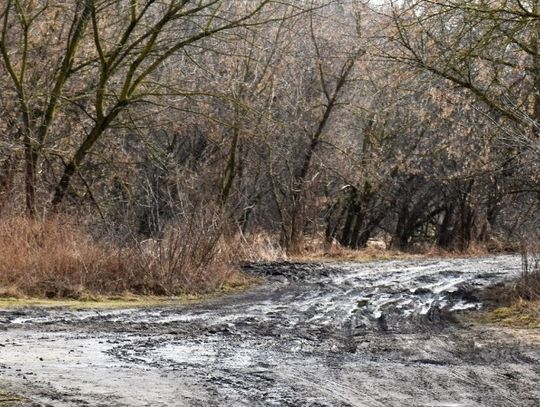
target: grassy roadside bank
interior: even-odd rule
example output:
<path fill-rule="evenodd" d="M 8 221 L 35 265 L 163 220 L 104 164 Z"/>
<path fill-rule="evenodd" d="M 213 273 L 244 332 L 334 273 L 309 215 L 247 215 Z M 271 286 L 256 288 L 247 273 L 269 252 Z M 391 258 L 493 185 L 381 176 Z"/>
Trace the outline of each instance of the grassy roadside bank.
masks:
<path fill-rule="evenodd" d="M 260 284 L 260 280 L 246 275 L 239 271 L 235 270 L 226 275 L 219 286 L 202 292 L 182 292 L 169 295 L 156 295 L 151 292 L 141 294 L 127 291 L 111 294 L 96 292 L 83 287 L 76 290 L 58 290 L 50 299 L 46 291 L 32 290 L 33 286 L 39 286 L 39 280 L 22 284 L 15 284 L 15 288 L 3 286 L 0 280 L 0 309 L 29 308 L 41 308 L 98 309 L 111 309 L 155 307 L 190 304 L 212 299 L 224 295 L 237 293 Z M 273 261 L 310 262 L 325 262 L 346 261 L 359 262 L 382 261 L 418 258 L 423 256 L 385 250 L 365 249 L 367 250 L 355 250 L 326 253 L 321 252 L 305 253 L 301 255 L 269 260 Z M 29 256 L 37 262 L 33 266 L 39 266 L 38 252 Z M 65 284 L 65 280 L 59 282 Z M 60 276 L 65 278 L 65 274 Z M 49 279 L 49 284 L 53 284 Z"/>
<path fill-rule="evenodd" d="M 213 293 L 225 287 L 238 285 L 238 281 L 243 279 L 235 265 L 234 253 L 223 240 L 222 232 L 191 225 L 171 226 L 160 240 L 150 239 L 144 240 L 129 238 L 123 243 L 105 238 L 96 238 L 82 225 L 77 224 L 74 220 L 59 216 L 41 221 L 20 217 L 0 219 L 0 252 L 2 256 L 0 263 L 0 297 L 67 299 L 81 299 L 131 295 L 165 297 L 181 296 L 185 294 L 202 294 Z"/>
<path fill-rule="evenodd" d="M 500 327 L 522 329 L 540 329 L 540 298 L 536 295 L 528 298 L 523 296 L 524 292 L 522 286 L 524 278 L 522 274 L 517 280 L 511 281 L 485 289 L 480 295 L 482 301 L 485 306 L 480 310 L 472 311 L 464 315 L 463 320 L 468 323 Z"/>
<path fill-rule="evenodd" d="M 181 305 L 199 302 L 216 296 L 206 295 L 185 295 L 187 296 L 171 297 L 137 296 L 121 297 L 108 297 L 92 299 L 53 299 L 31 298 L 13 298 L 15 297 L 0 298 L 0 309 L 33 308 L 57 308 L 80 309 L 111 309 L 155 307 L 174 305 Z"/>
<path fill-rule="evenodd" d="M 502 326 L 511 328 L 530 329 L 540 329 L 540 301 L 531 301 L 517 300 L 504 306 L 490 307 L 484 310 L 479 311 L 468 317 L 467 320 L 476 324 Z"/>
<path fill-rule="evenodd" d="M 6 291 L 0 298 L 0 309 L 33 308 L 99 309 L 112 309 L 135 308 L 162 307 L 197 303 L 230 294 L 238 293 L 262 283 L 258 279 L 238 273 L 229 277 L 228 281 L 212 292 L 196 294 L 186 293 L 172 296 L 138 295 L 128 293 L 117 295 L 100 295 L 84 294 L 77 298 L 64 298 L 60 297 L 48 298 L 40 296 L 11 295 Z M 361 262 L 403 260 L 423 257 L 406 253 L 375 250 L 364 250 L 360 251 L 350 251 L 345 255 L 328 254 L 320 253 L 306 254 L 290 257 L 285 261 L 296 262 L 329 262 L 342 261 Z"/>
<path fill-rule="evenodd" d="M 289 257 L 280 249 L 270 245 L 268 238 L 258 245 L 233 243 L 219 230 L 209 231 L 192 224 L 189 228 L 180 226 L 167 230 L 162 239 L 133 240 L 123 245 L 94 237 L 86 229 L 69 218 L 55 217 L 42 221 L 19 217 L 0 220 L 0 251 L 3 255 L 0 265 L 0 308 L 35 307 L 96 308 L 120 308 L 164 306 L 202 301 L 221 295 L 240 291 L 257 284 L 256 280 L 242 273 L 238 264 L 243 261 L 337 262 L 363 262 L 439 258 L 474 257 L 488 253 L 476 249 L 466 253 L 457 253 L 431 249 L 418 254 L 387 249 L 383 243 L 360 250 L 353 250 L 333 245 L 326 250 L 321 242 L 315 241 L 306 246 L 302 253 Z"/>
<path fill-rule="evenodd" d="M 225 284 L 216 290 L 210 293 L 200 294 L 183 294 L 172 296 L 136 295 L 128 294 L 116 296 L 96 296 L 80 298 L 58 298 L 22 297 L 0 297 L 0 309 L 35 308 L 56 308 L 79 309 L 116 309 L 139 308 L 164 307 L 168 306 L 193 304 L 219 297 L 225 295 L 237 293 L 241 292 L 260 283 L 259 281 L 253 278 L 242 277 Z"/>
<path fill-rule="evenodd" d="M 369 262 L 399 260 L 419 259 L 427 256 L 419 254 L 414 254 L 390 250 L 375 249 L 369 249 L 356 250 L 346 250 L 323 252 L 325 251 L 318 251 L 308 252 L 291 256 L 287 259 L 292 262 L 361 262 L 359 263 Z"/>

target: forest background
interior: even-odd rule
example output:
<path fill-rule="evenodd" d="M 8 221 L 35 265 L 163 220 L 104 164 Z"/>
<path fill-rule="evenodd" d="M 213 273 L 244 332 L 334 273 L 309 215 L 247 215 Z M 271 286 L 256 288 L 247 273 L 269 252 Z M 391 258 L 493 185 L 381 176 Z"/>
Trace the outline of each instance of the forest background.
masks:
<path fill-rule="evenodd" d="M 167 295 L 215 290 L 242 278 L 234 271 L 240 261 L 342 253 L 377 245 L 404 252 L 492 252 L 528 250 L 538 242 L 538 214 L 540 199 L 540 0 L 406 0 L 402 1 L 318 0 L 196 0 L 0 0 L 0 294 L 58 297 L 129 293 Z M 521 291 L 524 296 L 538 295 L 540 277 Z M 539 274 L 534 255 L 525 273 Z"/>

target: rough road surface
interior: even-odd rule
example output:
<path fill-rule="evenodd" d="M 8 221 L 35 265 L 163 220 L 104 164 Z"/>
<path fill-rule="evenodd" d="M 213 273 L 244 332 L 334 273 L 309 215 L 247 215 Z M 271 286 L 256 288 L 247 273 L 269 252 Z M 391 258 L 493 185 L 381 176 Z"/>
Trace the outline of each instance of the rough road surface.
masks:
<path fill-rule="evenodd" d="M 247 271 L 266 278 L 266 284 L 241 294 L 219 298 L 203 304 L 167 308 L 100 311 L 38 310 L 34 309 L 0 311 L 0 381 L 29 398 L 23 405 L 81 406 L 445 406 L 540 406 L 540 342 L 538 332 L 474 326 L 458 322 L 454 316 L 481 305 L 478 294 L 481 289 L 513 277 L 519 270 L 519 259 L 511 256 L 487 258 L 450 260 L 414 260 L 356 264 L 264 264 L 248 267 Z"/>

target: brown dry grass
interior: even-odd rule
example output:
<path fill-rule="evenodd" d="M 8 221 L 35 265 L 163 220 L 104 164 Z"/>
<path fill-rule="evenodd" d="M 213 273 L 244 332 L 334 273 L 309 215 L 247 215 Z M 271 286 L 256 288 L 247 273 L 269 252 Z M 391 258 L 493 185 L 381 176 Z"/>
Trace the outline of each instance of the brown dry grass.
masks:
<path fill-rule="evenodd" d="M 397 251 L 385 249 L 378 246 L 355 250 L 346 248 L 338 244 L 325 245 L 322 238 L 318 236 L 305 238 L 303 247 L 300 252 L 293 254 L 287 254 L 286 250 L 278 244 L 279 237 L 275 235 L 271 235 L 263 233 L 260 233 L 247 236 L 242 236 L 237 245 L 239 248 L 239 257 L 244 261 L 251 262 L 264 261 L 262 262 L 281 261 L 317 262 L 330 261 L 366 261 L 392 259 L 413 257 L 413 255 Z"/>
<path fill-rule="evenodd" d="M 147 295 L 175 295 L 183 293 L 202 293 L 214 291 L 236 277 L 228 247 L 221 242 L 221 233 L 216 229 L 208 228 L 201 230 L 196 222 L 169 228 L 164 239 L 154 241 L 150 248 L 137 244 L 120 248 L 109 242 L 96 241 L 71 219 L 57 217 L 41 221 L 20 217 L 12 217 L 0 221 L 0 295 L 16 297 L 25 296 L 55 298 L 90 298 L 102 295 L 124 295 L 129 293 Z"/>
<path fill-rule="evenodd" d="M 288 259 L 285 250 L 276 243 L 279 240 L 277 236 L 261 233 L 246 236 L 241 235 L 237 236 L 237 240 L 234 244 L 237 249 L 238 258 L 245 262 L 261 262 L 282 261 Z"/>
<path fill-rule="evenodd" d="M 355 250 L 346 248 L 338 245 L 333 245 L 329 248 L 319 248 L 301 253 L 291 256 L 291 260 L 298 261 L 340 261 L 363 262 L 383 260 L 405 259 L 416 258 L 421 256 L 395 250 L 385 249 L 377 247 L 369 247 L 362 249 Z"/>
<path fill-rule="evenodd" d="M 87 230 L 70 218 L 59 216 L 40 221 L 18 216 L 0 219 L 0 297 L 24 297 L 94 299 L 99 297 L 139 295 L 170 296 L 207 293 L 244 287 L 254 283 L 238 271 L 234 265 L 241 261 L 367 261 L 430 257 L 451 257 L 459 254 L 432 249 L 418 255 L 385 249 L 383 242 L 376 242 L 370 247 L 360 250 L 352 250 L 336 245 L 325 247 L 321 238 L 306 239 L 304 250 L 293 256 L 287 256 L 284 250 L 276 243 L 277 237 L 262 234 L 245 237 L 226 232 L 222 222 L 208 213 L 201 213 L 180 220 L 166 230 L 163 238 L 140 241 L 133 239 L 131 244 L 119 246 L 112 241 L 97 240 L 91 237 Z M 485 254 L 482 250 L 475 248 L 468 255 Z"/>
<path fill-rule="evenodd" d="M 23 405 L 22 403 L 26 400 L 21 396 L 17 394 L 10 392 L 5 392 L 0 389 L 0 407 L 14 407 Z"/>
<path fill-rule="evenodd" d="M 511 304 L 483 311 L 475 315 L 473 322 L 478 322 L 487 324 L 491 324 L 516 328 L 540 328 L 540 301 L 528 301 L 518 300 Z"/>
<path fill-rule="evenodd" d="M 435 245 L 430 246 L 420 253 L 425 257 L 446 258 L 452 258 L 475 257 L 489 255 L 490 251 L 485 244 L 475 243 L 471 243 L 468 248 L 464 251 L 443 249 Z"/>

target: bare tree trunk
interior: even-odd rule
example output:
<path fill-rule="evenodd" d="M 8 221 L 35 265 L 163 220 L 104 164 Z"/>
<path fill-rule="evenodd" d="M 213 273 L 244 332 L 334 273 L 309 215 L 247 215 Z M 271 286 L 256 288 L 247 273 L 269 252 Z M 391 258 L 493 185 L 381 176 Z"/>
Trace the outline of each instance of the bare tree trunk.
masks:
<path fill-rule="evenodd" d="M 24 141 L 25 161 L 25 197 L 27 214 L 33 218 L 36 214 L 36 198 L 35 194 L 37 181 L 36 174 L 38 155 L 32 145 L 31 140 L 26 136 Z"/>
<path fill-rule="evenodd" d="M 53 208 L 57 208 L 62 203 L 69 188 L 73 177 L 78 170 L 81 163 L 104 132 L 127 104 L 126 102 L 119 102 L 111 112 L 96 123 L 76 152 L 66 166 L 65 166 L 63 174 L 55 189 L 51 204 Z"/>

